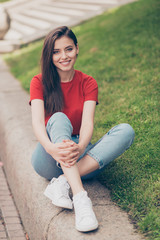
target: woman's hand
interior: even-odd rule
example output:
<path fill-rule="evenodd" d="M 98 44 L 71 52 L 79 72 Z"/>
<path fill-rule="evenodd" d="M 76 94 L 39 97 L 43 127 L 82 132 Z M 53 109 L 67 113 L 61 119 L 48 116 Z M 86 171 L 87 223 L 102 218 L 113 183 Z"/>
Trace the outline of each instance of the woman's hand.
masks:
<path fill-rule="evenodd" d="M 70 166 L 74 165 L 82 154 L 83 154 L 84 150 L 82 146 L 80 144 L 76 144 L 74 141 L 70 140 L 65 140 L 62 142 L 66 143 L 71 144 L 72 148 L 73 149 L 69 149 L 71 150 L 71 155 L 69 156 L 72 156 L 72 153 L 74 157 L 69 159 L 70 160 L 65 161 L 70 164 Z M 76 153 L 75 155 L 73 154 Z"/>
<path fill-rule="evenodd" d="M 75 164 L 78 158 L 79 153 L 77 144 L 70 140 L 64 140 L 63 142 L 59 143 L 54 143 L 56 144 L 51 143 L 49 148 L 47 152 L 58 162 L 62 165 L 66 167 L 70 167 Z"/>

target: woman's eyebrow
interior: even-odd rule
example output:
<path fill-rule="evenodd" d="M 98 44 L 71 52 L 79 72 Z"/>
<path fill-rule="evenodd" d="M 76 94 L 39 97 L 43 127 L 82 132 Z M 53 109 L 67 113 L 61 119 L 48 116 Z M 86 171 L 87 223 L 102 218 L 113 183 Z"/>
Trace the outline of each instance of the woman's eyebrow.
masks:
<path fill-rule="evenodd" d="M 69 45 L 65 47 L 65 49 L 71 47 L 73 47 L 73 45 Z M 60 50 L 61 49 L 56 49 L 55 47 L 54 51 Z"/>
<path fill-rule="evenodd" d="M 72 45 L 71 45 L 69 45 L 66 47 L 64 48 L 73 47 Z"/>

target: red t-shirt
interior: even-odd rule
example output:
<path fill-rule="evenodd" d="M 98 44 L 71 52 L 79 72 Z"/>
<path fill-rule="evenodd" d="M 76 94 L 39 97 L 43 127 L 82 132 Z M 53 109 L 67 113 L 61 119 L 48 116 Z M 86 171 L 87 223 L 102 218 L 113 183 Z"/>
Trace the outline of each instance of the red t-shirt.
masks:
<path fill-rule="evenodd" d="M 80 71 L 76 70 L 73 79 L 69 82 L 61 82 L 61 86 L 63 94 L 64 100 L 64 107 L 62 111 L 64 113 L 67 115 L 71 122 L 73 127 L 73 135 L 78 134 L 79 134 L 81 123 L 83 107 L 84 102 L 88 100 L 92 100 L 97 102 L 98 104 L 98 86 L 96 80 L 90 76 L 86 75 Z M 42 78 L 41 74 L 37 74 L 39 75 L 34 76 L 32 80 L 31 79 L 30 90 L 30 104 L 33 99 L 39 99 L 44 100 L 43 95 L 43 91 Z M 47 116 L 45 119 L 45 123 L 46 125 L 48 121 L 51 116 Z"/>

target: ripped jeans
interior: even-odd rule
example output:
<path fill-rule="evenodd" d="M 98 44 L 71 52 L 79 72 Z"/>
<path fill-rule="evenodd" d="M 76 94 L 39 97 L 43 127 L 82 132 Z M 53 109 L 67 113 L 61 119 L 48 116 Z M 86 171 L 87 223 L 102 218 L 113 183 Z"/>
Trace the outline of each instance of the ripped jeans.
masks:
<path fill-rule="evenodd" d="M 89 143 L 84 152 L 80 157 L 78 161 L 87 154 L 97 161 L 99 165 L 99 169 L 96 170 L 82 177 L 82 179 L 89 179 L 94 177 L 100 173 L 108 164 L 122 154 L 126 150 L 130 147 L 133 142 L 135 134 L 133 128 L 129 124 L 123 123 L 115 126 L 111 129 L 99 140 L 94 144 Z M 51 141 L 54 143 L 62 142 L 64 139 L 68 139 L 72 140 L 77 143 L 79 142 L 79 135 L 72 135 L 73 128 L 71 122 L 65 114 L 61 112 L 56 112 L 58 113 L 53 114 L 47 123 L 46 130 Z M 59 175 L 63 174 L 62 169 L 58 165 L 55 159 L 54 159 L 48 154 L 40 143 L 38 143 L 36 148 L 33 153 L 31 162 L 36 172 L 41 176 L 49 180 L 50 180 L 54 177 L 58 177 Z"/>

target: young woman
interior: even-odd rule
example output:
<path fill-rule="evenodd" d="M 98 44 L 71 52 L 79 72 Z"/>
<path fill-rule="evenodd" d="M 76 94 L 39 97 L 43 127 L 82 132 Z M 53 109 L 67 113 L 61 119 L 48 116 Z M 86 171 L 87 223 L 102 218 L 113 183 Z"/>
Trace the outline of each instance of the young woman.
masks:
<path fill-rule="evenodd" d="M 94 177 L 102 170 L 113 160 L 123 153 L 132 144 L 134 137 L 134 132 L 132 128 L 129 124 L 121 124 L 114 127 L 108 132 L 94 145 L 90 143 L 92 136 L 94 125 L 94 116 L 96 104 L 98 103 L 98 87 L 94 78 L 74 69 L 74 65 L 76 61 L 79 51 L 77 40 L 72 30 L 65 26 L 62 26 L 50 32 L 44 42 L 41 60 L 41 69 L 42 73 L 33 77 L 30 87 L 30 101 L 32 112 L 32 123 L 35 134 L 39 142 L 32 156 L 32 164 L 36 172 L 43 177 L 51 181 L 44 192 L 45 196 L 49 198 L 55 206 L 71 209 L 74 205 L 75 215 L 75 226 L 78 231 L 87 232 L 98 228 L 98 222 L 92 208 L 92 203 L 83 186 L 81 179 L 88 179 Z M 73 200 L 70 199 L 69 192 L 70 187 L 73 194 Z"/>

